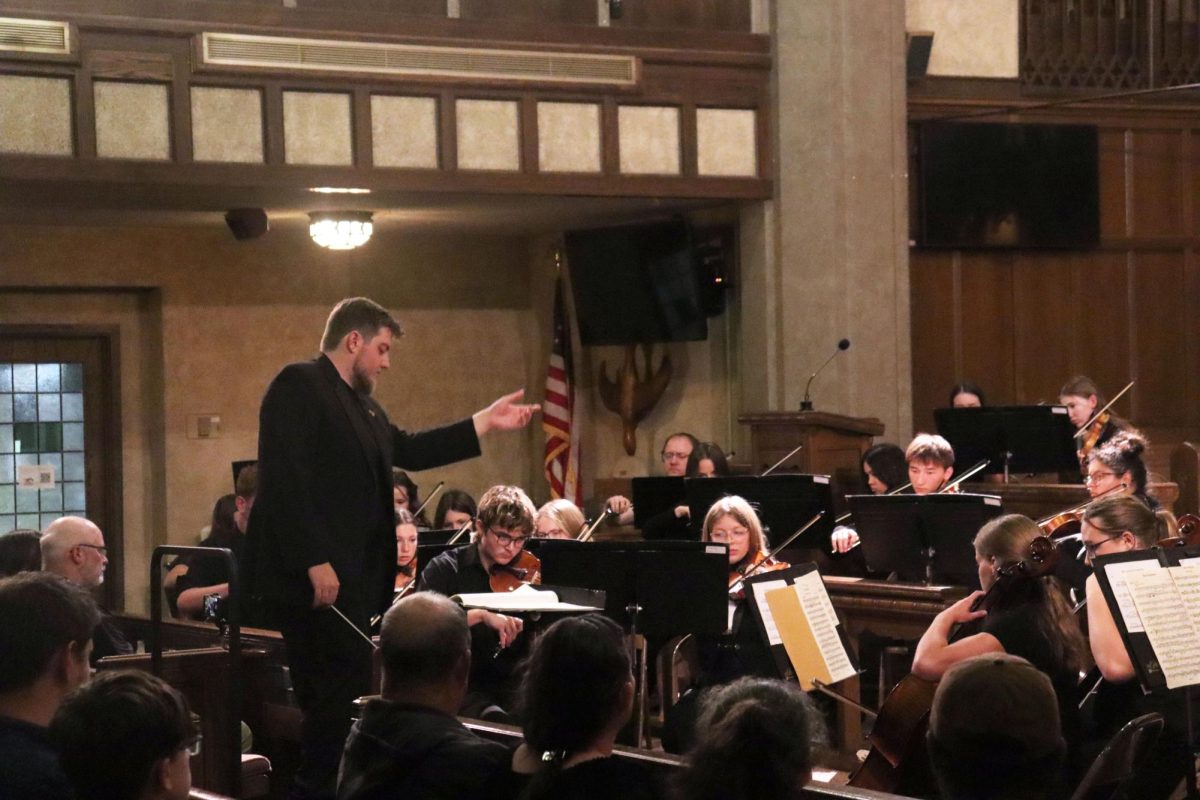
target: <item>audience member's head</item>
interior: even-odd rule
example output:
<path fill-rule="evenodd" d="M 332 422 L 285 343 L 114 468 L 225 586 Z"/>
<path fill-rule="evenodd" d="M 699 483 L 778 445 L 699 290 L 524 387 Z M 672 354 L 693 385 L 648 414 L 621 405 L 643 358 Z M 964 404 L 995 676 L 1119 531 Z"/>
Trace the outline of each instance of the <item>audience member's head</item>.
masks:
<path fill-rule="evenodd" d="M 671 435 L 665 440 L 660 455 L 665 474 L 669 476 L 681 477 L 685 475 L 688 461 L 691 454 L 699 445 L 697 438 L 690 433 L 680 432 Z"/>
<path fill-rule="evenodd" d="M 1062 796 L 1058 778 L 1066 748 L 1061 730 L 1058 703 L 1050 679 L 1024 659 L 1004 653 L 983 655 L 963 660 L 948 669 L 937 687 L 929 720 L 928 740 L 931 763 L 943 797 L 982 800 L 993 798 L 1045 798 Z"/>
<path fill-rule="evenodd" d="M 451 714 L 457 713 L 467 690 L 471 660 L 470 634 L 464 609 L 446 597 L 432 592 L 418 592 L 400 600 L 388 610 L 383 619 L 380 636 L 380 648 L 383 669 L 382 692 L 385 699 L 414 702 L 441 709 Z"/>
<path fill-rule="evenodd" d="M 1085 467 L 1087 474 L 1086 481 L 1089 494 L 1094 498 L 1111 494 L 1122 493 L 1145 496 L 1147 488 L 1147 469 L 1142 457 L 1147 445 L 1146 438 L 1134 431 L 1120 431 L 1089 453 Z"/>
<path fill-rule="evenodd" d="M 571 501 L 564 499 L 558 499 L 547 502 L 536 513 L 533 535 L 535 538 L 576 539 L 582 533 L 586 522 L 582 511 Z"/>
<path fill-rule="evenodd" d="M 197 749 L 201 740 L 184 696 L 160 679 L 144 671 L 103 672 L 64 700 L 50 727 L 51 738 L 59 752 L 62 767 L 82 800 L 185 800 L 191 787 L 190 757 Z"/>
<path fill-rule="evenodd" d="M 434 529 L 459 529 L 473 521 L 477 511 L 476 502 L 467 492 L 457 489 L 450 489 L 443 493 L 438 503 L 433 524 Z"/>
<path fill-rule="evenodd" d="M 88 679 L 90 672 L 89 658 L 93 633 L 100 620 L 99 611 L 92 597 L 80 587 L 56 575 L 45 572 L 28 572 L 0 580 L 0 715 L 16 716 L 38 725 L 46 726 L 65 695 Z M 10 703 L 17 703 L 21 710 L 15 711 Z"/>
<path fill-rule="evenodd" d="M 949 408 L 976 408 L 986 405 L 986 400 L 982 389 L 972 381 L 962 381 L 951 388 L 949 395 Z"/>
<path fill-rule="evenodd" d="M 590 751 L 610 751 L 616 736 L 631 714 L 633 698 L 633 681 L 629 658 L 621 628 L 614 622 L 597 614 L 563 618 L 550 626 L 534 643 L 520 692 L 525 742 L 536 754 L 552 753 L 552 761 L 559 763 L 573 755 Z"/>
<path fill-rule="evenodd" d="M 867 488 L 874 494 L 884 494 L 896 490 L 908 482 L 907 473 L 907 461 L 905 451 L 895 444 L 886 443 L 875 445 L 868 449 L 863 455 L 861 462 L 862 473 L 867 483 Z"/>
<path fill-rule="evenodd" d="M 238 497 L 235 493 L 222 496 L 215 502 L 207 535 L 204 539 L 205 543 L 214 546 L 229 546 L 243 531 L 237 518 L 238 510 Z M 248 520 L 248 511 L 245 519 Z"/>
<path fill-rule="evenodd" d="M 726 455 L 718 445 L 712 442 L 702 442 L 693 449 L 688 459 L 685 471 L 685 477 L 720 477 L 730 475 L 730 470 Z"/>
<path fill-rule="evenodd" d="M 811 779 L 812 745 L 822 739 L 823 721 L 811 701 L 797 685 L 779 680 L 745 677 L 724 686 L 711 689 L 702 696 L 697 728 L 697 741 L 687 756 L 688 767 L 676 776 L 676 786 L 681 800 L 722 800 L 726 798 L 742 798 L 746 800 L 784 800 L 801 797 L 801 788 Z"/>
<path fill-rule="evenodd" d="M 108 560 L 104 537 L 99 527 L 89 520 L 76 516 L 65 516 L 55 520 L 46 528 L 40 541 L 43 569 L 61 576 L 74 583 L 89 589 L 99 586 L 103 581 Z"/>
<path fill-rule="evenodd" d="M 0 536 L 0 577 L 5 577 L 28 571 L 36 571 L 41 569 L 41 556 L 40 541 L 41 535 L 38 531 L 29 529 L 16 529 Z"/>
<path fill-rule="evenodd" d="M 955 458 L 953 450 L 947 440 L 936 434 L 918 433 L 910 443 L 906 451 L 906 458 L 908 465 L 908 476 L 915 494 L 928 494 L 938 491 L 952 476 Z"/>
<path fill-rule="evenodd" d="M 743 497 L 732 495 L 721 498 L 711 506 L 704 519 L 702 530 L 702 540 L 728 544 L 729 550 L 730 565 L 736 565 L 748 557 L 752 558 L 766 548 L 765 536 L 758 516 L 752 506 Z"/>
<path fill-rule="evenodd" d="M 257 464 L 248 464 L 239 471 L 235 484 L 235 507 L 234 522 L 238 531 L 243 534 L 247 531 L 249 516 L 255 500 L 257 489 Z"/>

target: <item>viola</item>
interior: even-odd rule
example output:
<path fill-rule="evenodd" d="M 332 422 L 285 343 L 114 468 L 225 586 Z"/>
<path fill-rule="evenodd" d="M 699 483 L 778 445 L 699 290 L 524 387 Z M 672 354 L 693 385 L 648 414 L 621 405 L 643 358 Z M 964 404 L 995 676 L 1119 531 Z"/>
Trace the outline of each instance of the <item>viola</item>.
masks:
<path fill-rule="evenodd" d="M 1090 454 L 1097 445 L 1106 427 L 1111 420 L 1111 414 L 1106 411 L 1097 415 L 1085 429 L 1082 433 L 1080 446 L 1077 452 L 1081 466 L 1085 465 Z"/>
<path fill-rule="evenodd" d="M 522 550 L 508 565 L 493 565 L 489 579 L 490 591 L 497 592 L 511 592 L 523 584 L 541 585 L 540 559 L 529 551 Z"/>
<path fill-rule="evenodd" d="M 921 794 L 922 782 L 929 781 L 927 756 L 924 747 L 929 715 L 937 683 L 909 674 L 894 687 L 880 709 L 870 734 L 871 748 L 864 762 L 848 781 L 850 786 L 892 793 Z M 1059 558 L 1058 548 L 1048 537 L 1040 536 L 1031 541 L 1022 560 L 1001 566 L 996 571 L 996 581 L 971 605 L 971 611 L 990 608 L 1003 594 L 1006 586 L 1019 577 L 1040 577 L 1051 573 Z M 952 643 L 963 631 L 962 626 L 956 626 L 947 638 Z"/>

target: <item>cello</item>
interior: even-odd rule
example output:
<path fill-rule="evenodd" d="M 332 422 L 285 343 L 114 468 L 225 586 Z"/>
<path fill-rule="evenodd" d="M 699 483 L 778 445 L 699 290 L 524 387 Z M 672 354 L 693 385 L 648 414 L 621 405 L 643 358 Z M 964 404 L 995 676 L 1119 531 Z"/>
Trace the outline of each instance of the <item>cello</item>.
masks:
<path fill-rule="evenodd" d="M 892 689 L 879 711 L 870 735 L 871 747 L 863 764 L 851 775 L 848 786 L 892 793 L 912 793 L 914 787 L 929 779 L 928 764 L 925 748 L 925 735 L 937 683 L 909 673 Z M 996 580 L 971 606 L 971 611 L 987 610 L 1002 596 L 1005 589 L 1013 580 L 1023 577 L 1040 577 L 1051 573 L 1060 556 L 1055 543 L 1045 536 L 1038 536 L 1030 542 L 1022 559 L 999 567 L 996 571 Z M 949 643 L 957 640 L 964 632 L 963 625 L 956 625 L 948 637 Z"/>

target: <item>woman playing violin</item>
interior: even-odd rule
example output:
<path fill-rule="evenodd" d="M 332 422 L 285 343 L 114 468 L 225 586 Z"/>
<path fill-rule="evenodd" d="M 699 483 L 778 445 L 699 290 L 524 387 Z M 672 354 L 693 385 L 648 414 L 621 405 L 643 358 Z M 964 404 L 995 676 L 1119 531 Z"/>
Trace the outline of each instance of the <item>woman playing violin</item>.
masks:
<path fill-rule="evenodd" d="M 397 570 L 394 588 L 396 592 L 402 591 L 415 579 L 417 568 L 417 556 L 418 534 L 415 518 L 407 509 L 399 509 L 395 515 L 395 532 L 397 547 Z"/>
<path fill-rule="evenodd" d="M 1191 760 L 1186 734 L 1185 703 L 1179 692 L 1144 694 L 1136 678 L 1133 666 L 1095 574 L 1087 578 L 1087 613 L 1091 654 L 1103 678 L 1095 694 L 1092 730 L 1088 731 L 1097 749 L 1128 721 L 1143 714 L 1157 712 L 1164 714 L 1166 725 L 1131 785 L 1137 787 L 1137 796 L 1149 800 L 1168 797 L 1184 775 L 1185 767 Z M 1154 512 L 1131 496 L 1118 495 L 1102 498 L 1091 504 L 1083 514 L 1082 541 L 1089 565 L 1094 557 L 1149 548 L 1169 532 L 1169 514 L 1165 511 Z"/>
<path fill-rule="evenodd" d="M 1087 646 L 1066 598 L 1052 576 L 1037 576 L 1018 566 L 1029 559 L 1030 544 L 1042 534 L 1034 522 L 1023 515 L 1009 514 L 991 520 L 982 527 L 973 541 L 981 589 L 939 613 L 917 645 L 912 673 L 928 680 L 938 680 L 951 665 L 972 656 L 1001 652 L 1023 657 L 1050 677 L 1058 696 L 1065 737 L 1069 742 L 1078 741 L 1079 719 L 1076 701 L 1076 688 L 1080 668 L 1084 665 Z"/>
<path fill-rule="evenodd" d="M 1077 444 L 1081 465 L 1086 465 L 1088 457 L 1093 449 L 1105 443 L 1117 433 L 1130 427 L 1126 421 L 1107 411 L 1093 420 L 1097 410 L 1104 407 L 1107 401 L 1104 395 L 1093 381 L 1085 376 L 1079 375 L 1068 380 L 1060 390 L 1059 402 L 1067 408 L 1069 419 L 1079 431 L 1090 421 L 1087 431 L 1077 440 Z"/>

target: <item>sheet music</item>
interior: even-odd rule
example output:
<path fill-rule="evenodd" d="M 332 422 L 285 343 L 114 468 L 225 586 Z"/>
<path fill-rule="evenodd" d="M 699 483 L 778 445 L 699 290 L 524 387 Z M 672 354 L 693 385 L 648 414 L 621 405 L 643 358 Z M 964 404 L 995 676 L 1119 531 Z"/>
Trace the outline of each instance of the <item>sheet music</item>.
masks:
<path fill-rule="evenodd" d="M 1193 566 L 1200 565 L 1200 557 L 1188 557 L 1180 559 L 1180 566 Z"/>
<path fill-rule="evenodd" d="M 1149 558 L 1133 561 L 1114 562 L 1105 565 L 1104 570 L 1110 584 L 1114 598 L 1117 604 L 1126 627 L 1130 633 L 1143 632 L 1144 628 L 1140 616 L 1127 587 L 1127 579 L 1130 574 L 1142 572 L 1159 572 L 1163 569 L 1156 559 Z"/>
<path fill-rule="evenodd" d="M 838 621 L 818 571 L 813 571 L 795 579 L 795 589 L 805 616 L 808 621 L 832 682 L 837 682 L 856 675 L 856 671 L 850 661 L 837 629 Z"/>
<path fill-rule="evenodd" d="M 1142 571 L 1136 571 L 1125 576 L 1125 584 L 1139 615 L 1169 689 L 1200 683 L 1200 659 L 1195 658 L 1198 649 L 1198 634 L 1189 613 L 1180 613 L 1180 594 L 1168 568 Z"/>
<path fill-rule="evenodd" d="M 1193 626 L 1200 632 L 1200 564 L 1196 563 L 1188 564 L 1182 563 L 1178 566 L 1169 567 L 1168 571 L 1178 591 L 1183 606 L 1190 618 Z M 1200 562 L 1200 559 L 1187 559 L 1187 561 Z"/>
<path fill-rule="evenodd" d="M 784 580 L 772 580 L 768 581 L 756 582 L 750 585 L 753 591 L 754 600 L 758 608 L 770 645 L 775 646 L 784 644 L 780 634 L 773 615 L 765 596 L 769 591 L 786 587 L 788 583 Z"/>

